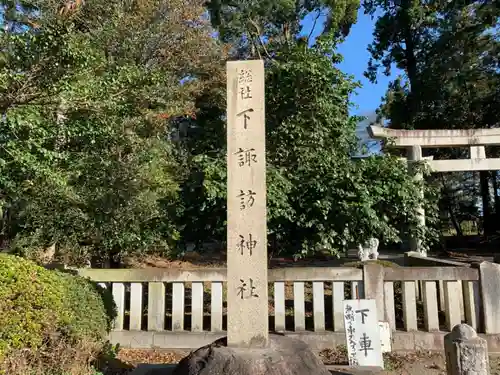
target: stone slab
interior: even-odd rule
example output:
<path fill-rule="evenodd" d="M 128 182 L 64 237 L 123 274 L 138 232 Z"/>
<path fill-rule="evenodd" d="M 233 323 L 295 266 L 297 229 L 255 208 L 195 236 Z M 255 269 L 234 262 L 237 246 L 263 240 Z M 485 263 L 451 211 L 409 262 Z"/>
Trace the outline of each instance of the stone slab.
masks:
<path fill-rule="evenodd" d="M 228 345 L 232 347 L 258 347 L 267 345 L 269 334 L 268 319 L 261 318 L 268 315 L 268 275 L 266 205 L 265 115 L 264 92 L 264 64 L 262 60 L 247 60 L 227 62 L 227 278 L 227 306 L 228 326 L 227 331 Z"/>

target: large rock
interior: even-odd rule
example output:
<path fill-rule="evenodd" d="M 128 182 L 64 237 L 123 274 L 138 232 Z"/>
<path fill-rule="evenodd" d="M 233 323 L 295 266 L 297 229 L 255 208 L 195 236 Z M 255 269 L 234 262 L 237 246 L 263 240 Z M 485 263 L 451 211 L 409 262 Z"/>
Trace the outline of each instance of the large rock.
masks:
<path fill-rule="evenodd" d="M 265 348 L 235 348 L 227 347 L 225 338 L 218 340 L 211 344 L 196 350 L 186 357 L 182 359 L 174 370 L 172 375 L 306 375 L 330 375 L 329 371 L 304 342 L 289 337 L 273 334 L 269 338 L 269 346 Z"/>

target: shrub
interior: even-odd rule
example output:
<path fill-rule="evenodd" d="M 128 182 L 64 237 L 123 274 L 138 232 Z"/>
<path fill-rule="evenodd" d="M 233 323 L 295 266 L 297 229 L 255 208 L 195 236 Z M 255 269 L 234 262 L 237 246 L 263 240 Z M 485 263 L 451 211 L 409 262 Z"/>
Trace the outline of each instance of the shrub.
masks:
<path fill-rule="evenodd" d="M 0 254 L 0 374 L 18 375 L 45 374 L 56 375 L 68 373 L 73 375 L 83 374 L 90 369 L 89 364 L 102 349 L 113 317 L 109 314 L 111 297 L 106 292 L 90 281 L 74 275 L 46 269 L 28 260 L 10 255 Z"/>

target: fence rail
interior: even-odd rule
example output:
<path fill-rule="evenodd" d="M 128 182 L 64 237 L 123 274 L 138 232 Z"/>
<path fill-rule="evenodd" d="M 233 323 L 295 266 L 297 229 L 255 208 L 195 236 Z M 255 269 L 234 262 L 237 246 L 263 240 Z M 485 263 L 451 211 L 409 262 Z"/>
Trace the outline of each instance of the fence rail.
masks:
<path fill-rule="evenodd" d="M 465 267 L 387 268 L 371 264 L 362 269 L 329 267 L 269 269 L 269 317 L 270 329 L 277 332 L 344 332 L 343 299 L 376 298 L 380 320 L 388 321 L 392 331 L 446 331 L 463 321 L 480 330 L 481 302 L 479 283 L 479 270 Z M 223 333 L 226 328 L 226 269 L 212 269 L 175 270 L 167 269 L 133 269 L 108 270 L 86 269 L 79 273 L 111 289 L 119 313 L 114 326 L 114 331 L 190 332 L 195 333 L 208 332 Z"/>

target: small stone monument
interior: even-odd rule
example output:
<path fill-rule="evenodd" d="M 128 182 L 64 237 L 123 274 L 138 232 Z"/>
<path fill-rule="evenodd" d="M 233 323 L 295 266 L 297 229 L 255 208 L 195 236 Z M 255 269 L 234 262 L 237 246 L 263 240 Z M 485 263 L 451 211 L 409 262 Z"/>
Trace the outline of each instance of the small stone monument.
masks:
<path fill-rule="evenodd" d="M 466 324 L 459 324 L 454 327 L 452 331 L 444 337 L 444 346 L 446 358 L 447 375 L 490 375 L 488 352 L 487 344 L 486 340 L 480 338 L 472 327 Z"/>
<path fill-rule="evenodd" d="M 382 353 L 390 353 L 392 350 L 392 331 L 388 322 L 379 321 L 378 323 L 380 332 L 381 348 Z"/>
<path fill-rule="evenodd" d="M 232 61 L 227 63 L 227 283 L 227 301 L 228 331 L 227 336 L 195 351 L 180 361 L 172 375 L 207 375 L 211 374 L 226 375 L 330 375 L 329 371 L 304 342 L 283 335 L 269 334 L 268 319 L 268 288 L 266 202 L 265 118 L 264 113 L 264 64 L 262 60 Z"/>
<path fill-rule="evenodd" d="M 375 260 L 379 259 L 378 258 L 379 252 L 378 254 L 379 240 L 376 238 L 372 237 L 367 241 L 363 244 L 359 244 L 358 247 L 358 256 L 360 261 Z"/>

